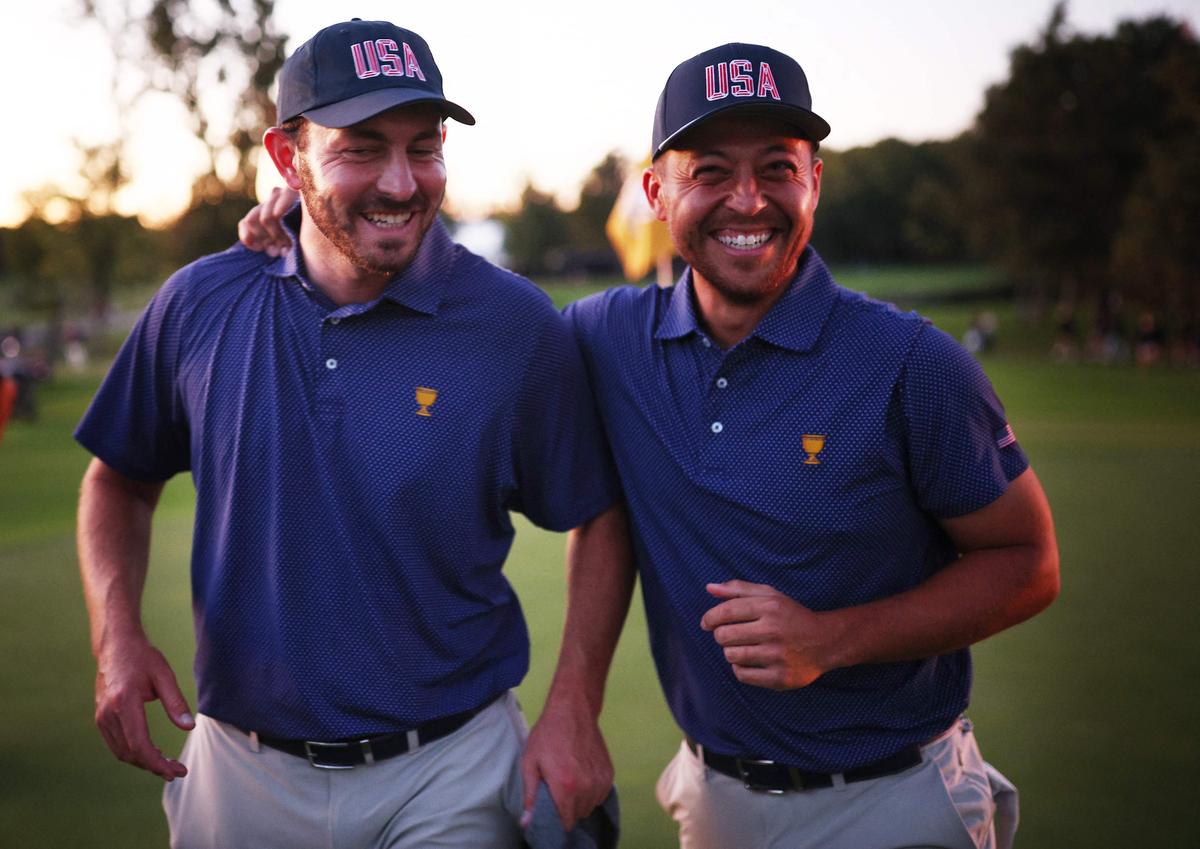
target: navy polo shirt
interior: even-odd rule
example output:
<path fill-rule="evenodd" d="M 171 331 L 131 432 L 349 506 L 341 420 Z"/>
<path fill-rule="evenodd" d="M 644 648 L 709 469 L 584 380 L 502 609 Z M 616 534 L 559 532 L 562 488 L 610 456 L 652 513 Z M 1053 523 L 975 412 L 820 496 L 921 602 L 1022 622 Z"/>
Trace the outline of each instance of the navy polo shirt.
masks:
<path fill-rule="evenodd" d="M 395 730 L 474 707 L 520 682 L 528 668 L 528 636 L 518 600 L 501 570 L 514 534 L 508 511 L 517 510 L 542 527 L 565 531 L 596 515 L 615 499 L 617 487 L 575 342 L 565 320 L 536 286 L 467 252 L 435 222 L 409 266 L 373 302 L 337 307 L 306 281 L 297 249 L 278 260 L 237 246 L 181 269 L 158 292 L 126 341 L 75 436 L 102 461 L 131 478 L 158 482 L 190 469 L 197 494 L 192 570 L 200 711 L 221 720 L 281 738 L 333 739 Z M 299 209 L 287 219 L 295 240 Z"/>
<path fill-rule="evenodd" d="M 806 688 L 781 693 L 739 683 L 712 635 L 699 627 L 703 613 L 719 602 L 705 591 L 705 583 L 741 579 L 770 585 L 815 610 L 835 609 L 889 596 L 916 585 L 957 557 L 937 520 L 976 511 L 993 501 L 1027 465 L 986 376 L 967 352 L 925 320 L 838 287 L 815 251 L 808 248 L 788 289 L 750 336 L 726 352 L 719 349 L 697 321 L 689 270 L 672 289 L 622 287 L 585 299 L 567 310 L 577 332 L 626 495 L 655 662 L 670 706 L 682 730 L 715 752 L 783 761 L 807 770 L 837 772 L 876 760 L 943 731 L 967 705 L 972 671 L 967 650 L 914 662 L 866 665 L 831 671 Z"/>

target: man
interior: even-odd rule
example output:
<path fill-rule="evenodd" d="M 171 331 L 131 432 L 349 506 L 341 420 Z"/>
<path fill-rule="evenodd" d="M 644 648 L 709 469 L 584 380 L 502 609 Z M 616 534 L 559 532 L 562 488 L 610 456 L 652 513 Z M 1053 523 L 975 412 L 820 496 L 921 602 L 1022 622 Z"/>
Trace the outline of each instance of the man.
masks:
<path fill-rule="evenodd" d="M 807 80 L 796 61 L 767 47 L 733 43 L 702 53 L 675 68 L 662 93 L 655 120 L 653 163 L 644 178 L 645 194 L 690 268 L 672 290 L 614 289 L 570 309 L 625 490 L 655 658 L 671 710 L 688 737 L 657 786 L 660 802 L 679 823 L 684 847 L 798 847 L 989 846 L 1010 843 L 1014 818 L 995 823 L 993 793 L 1007 783 L 983 763 L 965 719 L 971 675 L 967 646 L 1033 615 L 1050 603 L 1058 589 L 1057 551 L 1048 504 L 981 369 L 953 340 L 920 319 L 839 288 L 809 243 L 823 167 L 814 152 L 830 128 L 812 109 Z"/>
<path fill-rule="evenodd" d="M 607 569 L 573 571 L 562 655 L 545 711 L 527 745 L 534 757 L 555 748 L 571 721 L 593 716 L 603 687 L 609 623 L 623 618 L 636 566 L 641 576 L 654 657 L 670 708 L 687 737 L 656 788 L 687 849 L 942 846 L 1010 846 L 1016 813 L 1012 785 L 983 761 L 965 718 L 972 672 L 967 646 L 1036 614 L 1058 594 L 1058 558 L 1049 506 L 985 376 L 969 354 L 926 321 L 839 288 L 809 243 L 824 165 L 814 154 L 830 128 L 813 110 L 806 77 L 794 59 L 764 46 L 730 43 L 690 58 L 671 73 L 659 101 L 644 191 L 689 267 L 672 289 L 614 289 L 569 307 L 625 491 L 634 556 L 606 559 Z"/>
<path fill-rule="evenodd" d="M 472 125 L 472 115 L 443 96 L 441 75 L 423 38 L 389 23 L 356 20 L 323 29 L 288 59 L 279 75 L 279 126 L 267 131 L 263 144 L 302 204 L 284 221 L 297 246 L 276 259 L 236 247 L 181 269 L 156 295 L 126 343 L 75 435 L 95 456 L 84 478 L 79 515 L 80 562 L 97 662 L 96 722 L 114 755 L 166 779 L 164 799 L 174 846 L 516 846 L 523 798 L 519 759 L 526 730 L 510 692 L 528 669 L 528 639 L 519 604 L 500 570 L 514 535 L 508 512 L 516 509 L 541 526 L 572 532 L 570 567 L 590 569 L 619 514 L 605 448 L 571 332 L 543 292 L 454 244 L 437 218 L 445 187 L 444 117 Z M 141 628 L 139 611 L 152 513 L 165 480 L 190 470 L 197 492 L 192 578 L 199 713 L 194 719 L 170 668 Z M 149 739 L 143 703 L 160 699 L 175 725 L 191 731 L 179 760 L 164 756 Z"/>

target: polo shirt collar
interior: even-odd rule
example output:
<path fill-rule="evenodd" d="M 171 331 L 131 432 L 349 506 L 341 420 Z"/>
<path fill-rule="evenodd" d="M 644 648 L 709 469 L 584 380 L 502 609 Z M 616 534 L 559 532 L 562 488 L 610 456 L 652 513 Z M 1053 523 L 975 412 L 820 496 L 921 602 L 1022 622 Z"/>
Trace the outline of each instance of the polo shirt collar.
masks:
<path fill-rule="evenodd" d="M 810 351 L 815 345 L 836 298 L 836 284 L 823 261 L 812 247 L 808 246 L 802 254 L 798 266 L 797 273 L 785 292 L 761 321 L 752 335 L 778 347 L 800 352 Z"/>
<path fill-rule="evenodd" d="M 689 266 L 671 290 L 666 310 L 654 334 L 656 339 L 673 339 L 682 338 L 690 334 L 703 332 L 697 320 L 692 294 L 692 270 Z"/>
<path fill-rule="evenodd" d="M 836 285 L 829 271 L 815 250 L 809 245 L 801 256 L 796 274 L 787 289 L 750 335 L 777 346 L 800 352 L 812 350 L 835 301 Z M 692 293 L 692 270 L 689 266 L 672 290 L 668 304 L 654 335 L 658 339 L 675 339 L 704 332 L 699 323 Z"/>
<path fill-rule="evenodd" d="M 389 300 L 414 311 L 429 315 L 435 315 L 446 291 L 456 252 L 456 245 L 438 216 L 426 233 L 411 263 L 393 278 L 382 293 L 379 300 Z M 299 231 L 302 211 L 298 201 L 286 214 L 280 222 L 291 238 L 293 246 L 269 268 L 270 273 L 280 277 L 295 277 L 309 286 L 299 246 Z"/>

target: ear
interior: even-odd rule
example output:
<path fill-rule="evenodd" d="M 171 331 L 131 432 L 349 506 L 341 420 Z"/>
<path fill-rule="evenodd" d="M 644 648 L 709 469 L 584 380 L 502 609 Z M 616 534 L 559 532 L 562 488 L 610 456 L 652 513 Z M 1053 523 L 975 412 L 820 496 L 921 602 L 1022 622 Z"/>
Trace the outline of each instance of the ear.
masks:
<path fill-rule="evenodd" d="M 650 206 L 658 220 L 666 222 L 666 207 L 663 195 L 663 184 L 654 166 L 646 168 L 643 174 L 643 189 Z"/>
<path fill-rule="evenodd" d="M 289 188 L 299 192 L 300 186 L 300 180 L 298 172 L 298 161 L 299 153 L 291 139 L 279 127 L 271 127 L 264 133 L 263 144 L 281 176 Z"/>
<path fill-rule="evenodd" d="M 812 167 L 813 195 L 813 206 L 814 210 L 819 203 L 821 178 L 823 171 L 823 162 L 820 158 L 814 157 Z"/>

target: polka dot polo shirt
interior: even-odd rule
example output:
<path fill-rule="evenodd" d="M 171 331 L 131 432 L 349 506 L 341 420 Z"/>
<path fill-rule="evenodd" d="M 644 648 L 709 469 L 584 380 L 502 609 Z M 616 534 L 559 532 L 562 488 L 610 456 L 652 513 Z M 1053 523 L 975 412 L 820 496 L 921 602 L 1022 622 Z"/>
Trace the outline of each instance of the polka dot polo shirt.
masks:
<path fill-rule="evenodd" d="M 501 570 L 514 536 L 508 511 L 518 510 L 543 527 L 565 531 L 610 505 L 618 490 L 576 346 L 567 323 L 538 288 L 455 245 L 439 222 L 430 230 L 413 262 L 375 302 L 337 307 L 307 282 L 296 251 L 276 260 L 238 247 L 183 268 L 157 294 L 121 351 L 76 435 L 85 447 L 127 477 L 154 481 L 190 469 L 198 494 L 192 569 L 200 710 L 213 717 L 275 737 L 328 740 L 397 730 L 472 708 L 520 682 L 528 666 L 528 637 L 517 598 Z M 298 210 L 286 221 L 295 232 Z"/>
<path fill-rule="evenodd" d="M 838 287 L 818 255 L 809 247 L 793 283 L 750 336 L 728 351 L 720 350 L 696 319 L 689 272 L 671 289 L 613 289 L 569 307 L 629 505 L 654 657 L 669 705 L 684 732 L 716 752 L 783 761 L 804 769 L 834 773 L 882 758 L 944 730 L 967 705 L 972 670 L 967 650 L 921 661 L 870 665 L 831 671 L 806 688 L 782 693 L 738 683 L 714 638 L 699 627 L 702 614 L 718 602 L 705 591 L 705 583 L 740 579 L 771 585 L 815 610 L 835 609 L 891 595 L 913 586 L 955 559 L 956 552 L 936 520 L 986 507 L 1028 466 L 988 380 L 970 354 L 926 321 Z"/>

